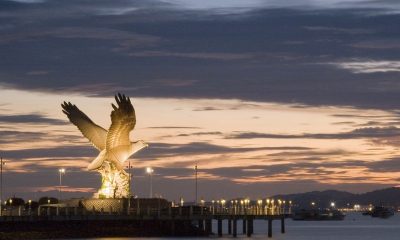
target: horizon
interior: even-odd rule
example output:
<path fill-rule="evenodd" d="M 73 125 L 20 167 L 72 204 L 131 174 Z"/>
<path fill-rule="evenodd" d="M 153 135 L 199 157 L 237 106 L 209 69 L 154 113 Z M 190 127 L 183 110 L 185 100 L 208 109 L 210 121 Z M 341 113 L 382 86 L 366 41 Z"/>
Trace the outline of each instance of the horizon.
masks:
<path fill-rule="evenodd" d="M 154 195 L 177 201 L 181 197 L 190 201 L 195 198 L 194 166 L 198 166 L 199 191 L 198 198 L 210 199 L 239 197 L 264 198 L 269 196 L 330 189 L 359 193 L 399 186 L 400 174 L 400 157 L 398 153 L 400 130 L 400 57 L 400 33 L 394 24 L 400 20 L 400 3 L 388 0 L 379 3 L 366 0 L 294 1 L 188 1 L 173 0 L 107 1 L 9 0 L 0 2 L 0 55 L 0 85 L 0 155 L 7 163 L 3 170 L 3 199 L 14 195 L 29 199 L 43 196 L 58 197 L 60 167 L 67 170 L 62 179 L 62 197 L 93 196 L 101 182 L 100 174 L 86 170 L 87 166 L 99 153 L 62 112 L 60 104 L 65 101 L 73 103 L 98 125 L 108 130 L 114 94 L 120 92 L 130 97 L 136 112 L 137 125 L 130 135 L 132 141 L 143 140 L 150 145 L 129 159 L 133 167 L 132 193 L 142 198 L 149 196 L 149 179 L 145 172 L 146 167 L 154 168 Z"/>

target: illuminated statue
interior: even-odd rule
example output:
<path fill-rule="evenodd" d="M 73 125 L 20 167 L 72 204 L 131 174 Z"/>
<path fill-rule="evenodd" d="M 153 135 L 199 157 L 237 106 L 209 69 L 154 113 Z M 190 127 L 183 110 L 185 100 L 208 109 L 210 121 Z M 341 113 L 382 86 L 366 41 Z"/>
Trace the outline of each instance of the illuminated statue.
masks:
<path fill-rule="evenodd" d="M 129 138 L 129 133 L 135 128 L 136 120 L 135 111 L 129 98 L 118 93 L 115 97 L 118 106 L 112 104 L 113 110 L 111 113 L 111 125 L 108 131 L 97 125 L 86 115 L 75 106 L 69 102 L 65 102 L 61 105 L 64 113 L 68 116 L 70 122 L 77 126 L 82 133 L 100 152 L 98 156 L 88 165 L 88 170 L 96 170 L 102 175 L 102 183 L 101 187 L 94 197 L 103 198 L 120 198 L 129 197 L 129 175 L 124 169 L 123 164 L 129 157 L 138 151 L 148 146 L 144 141 L 140 140 L 132 143 Z"/>

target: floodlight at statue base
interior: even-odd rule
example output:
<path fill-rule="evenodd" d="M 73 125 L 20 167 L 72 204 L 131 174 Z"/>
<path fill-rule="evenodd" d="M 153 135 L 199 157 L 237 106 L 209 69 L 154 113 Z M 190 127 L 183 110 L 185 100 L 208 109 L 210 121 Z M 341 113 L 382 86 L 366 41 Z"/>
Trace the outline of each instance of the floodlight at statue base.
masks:
<path fill-rule="evenodd" d="M 102 177 L 102 184 L 98 192 L 94 194 L 93 198 L 102 198 L 100 199 L 109 198 L 128 198 L 130 194 L 129 189 L 129 174 L 124 170 L 120 170 L 113 168 L 111 169 L 104 169 L 98 170 Z"/>

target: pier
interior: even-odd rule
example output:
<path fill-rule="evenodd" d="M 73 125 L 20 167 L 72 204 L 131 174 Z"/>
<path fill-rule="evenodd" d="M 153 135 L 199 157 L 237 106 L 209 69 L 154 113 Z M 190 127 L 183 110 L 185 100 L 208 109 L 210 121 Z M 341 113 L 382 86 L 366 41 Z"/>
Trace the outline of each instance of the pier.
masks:
<path fill-rule="evenodd" d="M 207 236 L 215 234 L 219 237 L 230 235 L 233 237 L 240 235 L 251 237 L 254 232 L 254 220 L 265 220 L 266 236 L 271 237 L 273 234 L 272 229 L 273 221 L 279 222 L 281 233 L 285 233 L 285 217 L 290 213 L 291 209 L 272 205 L 263 206 L 259 204 L 252 205 L 250 204 L 239 206 L 234 204 L 229 206 L 218 206 L 211 204 L 207 206 L 203 205 L 177 206 L 169 206 L 165 207 L 165 202 L 153 200 L 153 203 L 157 203 L 155 208 L 153 204 L 148 204 L 149 200 L 141 199 L 134 202 L 130 201 L 130 206 L 126 208 L 127 201 L 118 200 L 119 206 L 110 206 L 107 208 L 101 208 L 93 206 L 90 208 L 79 206 L 73 206 L 66 204 L 48 204 L 42 205 L 34 211 L 31 209 L 8 209 L 4 212 L 5 216 L 0 217 L 0 232 L 8 228 L 14 229 L 20 226 L 21 229 L 36 230 L 35 226 L 60 226 L 65 225 L 72 229 L 76 228 L 78 233 L 80 226 L 86 226 L 101 225 L 103 229 L 97 231 L 101 231 L 109 227 L 117 225 L 127 233 L 120 233 L 121 236 L 131 236 L 129 228 L 136 228 L 135 234 L 141 233 L 133 236 Z M 159 233 L 140 232 L 150 226 Z M 212 221 L 216 221 L 216 229 L 213 229 Z M 227 226 L 227 232 L 223 232 L 223 226 Z M 243 229 L 238 229 L 238 221 L 241 225 Z"/>

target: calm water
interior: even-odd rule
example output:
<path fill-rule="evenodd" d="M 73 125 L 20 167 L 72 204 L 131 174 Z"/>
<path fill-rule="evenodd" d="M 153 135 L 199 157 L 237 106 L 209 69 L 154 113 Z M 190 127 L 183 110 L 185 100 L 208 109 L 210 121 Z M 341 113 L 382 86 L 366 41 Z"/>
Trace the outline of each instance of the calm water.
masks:
<path fill-rule="evenodd" d="M 286 234 L 280 234 L 280 222 L 276 221 L 273 224 L 273 237 L 271 240 L 400 240 L 400 213 L 388 219 L 381 219 L 373 218 L 356 213 L 348 213 L 344 221 L 321 221 L 317 222 L 309 221 L 293 221 L 289 219 L 286 220 Z M 254 221 L 254 230 L 255 234 L 251 237 L 254 239 L 267 239 L 267 221 Z M 210 238 L 223 239 L 233 239 L 225 233 L 227 233 L 226 221 L 224 223 L 225 227 L 224 231 L 225 235 L 223 238 L 212 237 Z M 100 238 L 95 240 L 128 240 L 133 238 Z M 240 234 L 237 239 L 248 239 L 248 238 Z M 239 233 L 241 233 L 241 220 L 238 224 Z M 145 240 L 152 240 L 159 239 L 161 238 L 145 238 Z M 216 232 L 216 222 L 214 222 L 213 227 L 214 232 Z M 191 239 L 189 238 L 167 238 L 170 239 Z M 135 240 L 142 239 L 140 238 L 134 238 Z"/>

